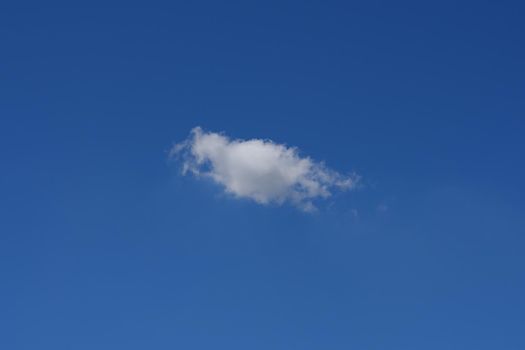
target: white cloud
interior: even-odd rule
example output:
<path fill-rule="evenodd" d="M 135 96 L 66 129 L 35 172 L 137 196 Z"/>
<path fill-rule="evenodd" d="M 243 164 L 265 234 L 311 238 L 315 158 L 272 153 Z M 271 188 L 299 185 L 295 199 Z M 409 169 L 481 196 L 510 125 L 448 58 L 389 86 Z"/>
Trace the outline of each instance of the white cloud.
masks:
<path fill-rule="evenodd" d="M 306 211 L 316 210 L 313 201 L 316 199 L 329 197 L 336 190 L 343 191 L 355 188 L 358 181 L 358 176 L 354 174 L 345 176 L 325 167 L 323 163 L 316 162 L 309 158 L 300 156 L 298 150 L 269 140 L 254 139 L 246 140 L 233 140 L 222 134 L 203 131 L 199 126 L 192 130 L 188 139 L 174 146 L 170 153 L 170 157 L 181 157 L 183 174 L 190 173 L 198 177 L 206 177 L 223 186 L 226 192 L 238 198 L 249 198 L 261 204 L 268 204 L 273 203 L 280 204 L 288 202 Z"/>

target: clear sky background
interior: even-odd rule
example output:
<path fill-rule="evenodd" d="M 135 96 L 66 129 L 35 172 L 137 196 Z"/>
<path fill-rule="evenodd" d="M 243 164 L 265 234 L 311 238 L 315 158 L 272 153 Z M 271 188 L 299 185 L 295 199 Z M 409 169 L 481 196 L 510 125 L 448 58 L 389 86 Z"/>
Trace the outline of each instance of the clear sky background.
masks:
<path fill-rule="evenodd" d="M 174 2 L 163 3 L 96 3 L 4 2 L 0 7 L 0 218 L 0 349 L 93 349 L 362 350 L 525 349 L 525 163 L 525 41 L 524 6 L 521 1 L 357 2 L 304 1 Z M 356 171 L 362 178 L 362 188 L 322 200 L 317 213 L 306 213 L 291 205 L 261 205 L 246 199 L 235 199 L 213 182 L 180 175 L 180 164 L 168 161 L 168 151 L 196 126 L 238 139 L 263 138 L 292 146 L 344 174 Z"/>

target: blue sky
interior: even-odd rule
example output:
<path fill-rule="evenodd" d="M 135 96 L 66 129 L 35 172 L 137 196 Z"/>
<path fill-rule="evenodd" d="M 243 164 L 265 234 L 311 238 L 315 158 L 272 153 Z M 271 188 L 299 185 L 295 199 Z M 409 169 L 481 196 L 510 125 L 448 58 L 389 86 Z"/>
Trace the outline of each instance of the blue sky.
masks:
<path fill-rule="evenodd" d="M 0 177 L 0 349 L 343 349 L 417 350 L 468 349 L 525 349 L 525 303 L 524 130 L 525 61 L 523 4 L 517 1 L 483 2 L 217 2 L 157 3 L 35 3 L 3 4 L 0 11 L 0 102 L 2 170 Z M 344 179 L 354 173 L 360 175 L 359 186 L 346 189 L 329 182 L 331 196 L 322 199 L 317 190 L 294 202 L 293 189 L 306 178 L 320 181 L 318 169 L 293 178 L 290 186 L 274 181 L 271 196 L 250 176 L 221 167 L 223 159 L 206 152 L 205 175 L 180 174 L 186 158 L 169 158 L 173 145 L 191 139 L 190 131 L 197 126 L 230 140 L 267 140 L 257 145 L 298 147 L 290 161 L 311 158 L 314 170 L 321 163 Z M 247 192 L 240 191 L 224 174 L 243 174 Z M 270 163 L 278 174 L 288 174 L 281 163 Z M 303 210 L 311 199 L 317 210 Z"/>

